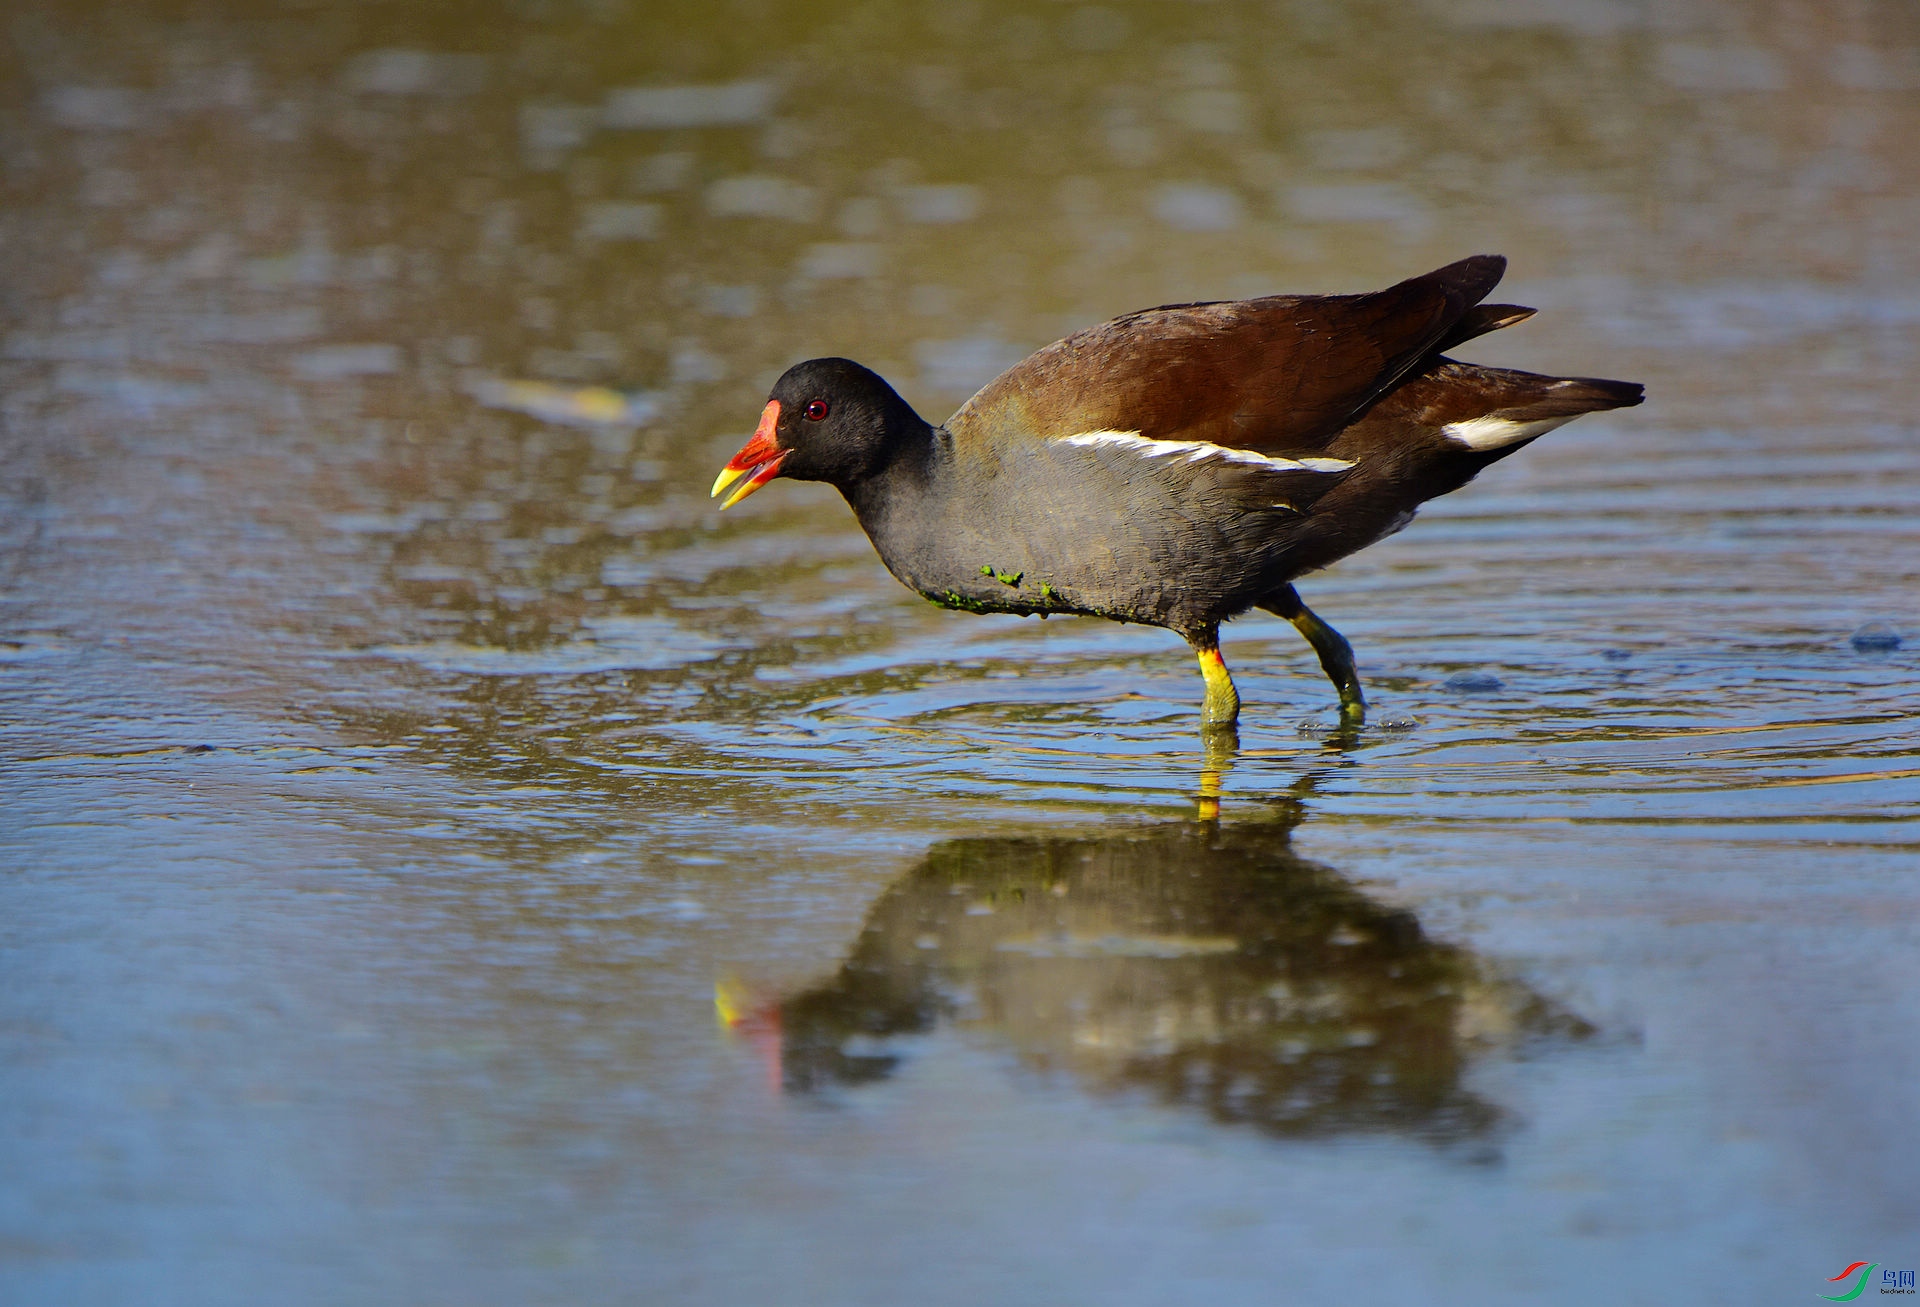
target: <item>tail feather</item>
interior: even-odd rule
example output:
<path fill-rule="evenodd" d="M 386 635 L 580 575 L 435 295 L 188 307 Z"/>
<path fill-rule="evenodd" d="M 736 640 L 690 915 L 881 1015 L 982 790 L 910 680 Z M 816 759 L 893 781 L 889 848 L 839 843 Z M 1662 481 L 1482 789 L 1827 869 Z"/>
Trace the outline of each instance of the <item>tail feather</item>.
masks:
<path fill-rule="evenodd" d="M 1415 384 L 1427 387 L 1419 397 L 1426 402 L 1424 418 L 1449 440 L 1478 452 L 1509 451 L 1583 414 L 1641 404 L 1644 388 L 1638 383 L 1591 378 L 1558 378 L 1511 370 L 1483 367 L 1446 360 Z"/>
<path fill-rule="evenodd" d="M 1468 340 L 1524 321 L 1537 313 L 1534 309 L 1515 305 L 1495 304 L 1480 304 L 1466 311 L 1434 348 L 1434 353 L 1443 353 Z"/>
<path fill-rule="evenodd" d="M 1592 378 L 1562 378 L 1547 380 L 1542 392 L 1523 403 L 1500 408 L 1491 415 L 1512 421 L 1523 422 L 1569 418 L 1586 413 L 1635 406 L 1644 400 L 1643 384 Z"/>

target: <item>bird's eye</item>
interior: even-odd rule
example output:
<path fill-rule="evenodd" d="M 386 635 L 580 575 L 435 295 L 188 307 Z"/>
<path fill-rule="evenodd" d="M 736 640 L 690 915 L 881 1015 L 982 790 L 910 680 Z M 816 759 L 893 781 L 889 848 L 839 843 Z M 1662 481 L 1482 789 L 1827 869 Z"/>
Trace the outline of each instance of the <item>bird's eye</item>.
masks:
<path fill-rule="evenodd" d="M 807 404 L 803 412 L 805 419 L 812 421 L 821 421 L 828 415 L 829 407 L 826 401 L 819 399 L 815 399 Z"/>

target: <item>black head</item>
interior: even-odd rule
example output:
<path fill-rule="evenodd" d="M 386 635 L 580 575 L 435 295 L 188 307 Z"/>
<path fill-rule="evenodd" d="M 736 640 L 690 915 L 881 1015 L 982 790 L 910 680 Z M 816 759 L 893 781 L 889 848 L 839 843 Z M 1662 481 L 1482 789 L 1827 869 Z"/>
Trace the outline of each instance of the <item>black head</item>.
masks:
<path fill-rule="evenodd" d="M 722 506 L 731 506 L 776 476 L 829 482 L 845 491 L 884 467 L 897 441 L 928 430 L 928 425 L 877 373 L 847 359 L 825 358 L 806 361 L 789 368 L 774 385 L 754 438 L 727 464 L 714 488 L 715 495 L 743 474 L 753 474 Z"/>

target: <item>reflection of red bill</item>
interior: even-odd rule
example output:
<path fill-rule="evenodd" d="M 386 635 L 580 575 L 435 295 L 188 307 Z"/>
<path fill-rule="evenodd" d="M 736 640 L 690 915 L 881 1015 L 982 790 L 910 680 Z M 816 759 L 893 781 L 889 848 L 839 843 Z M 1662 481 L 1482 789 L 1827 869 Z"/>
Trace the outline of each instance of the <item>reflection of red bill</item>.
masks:
<path fill-rule="evenodd" d="M 777 1094 L 783 1085 L 781 1009 L 778 1002 L 765 1000 L 755 995 L 749 987 L 730 976 L 716 983 L 714 1000 L 716 1016 L 721 1029 L 731 1035 L 745 1036 L 760 1059 L 769 1092 Z"/>
<path fill-rule="evenodd" d="M 752 438 L 725 466 L 715 481 L 710 497 L 716 497 L 736 480 L 745 475 L 748 479 L 719 505 L 724 510 L 750 495 L 777 475 L 781 465 L 792 451 L 779 448 L 773 436 L 780 416 L 779 400 L 769 400 Z"/>

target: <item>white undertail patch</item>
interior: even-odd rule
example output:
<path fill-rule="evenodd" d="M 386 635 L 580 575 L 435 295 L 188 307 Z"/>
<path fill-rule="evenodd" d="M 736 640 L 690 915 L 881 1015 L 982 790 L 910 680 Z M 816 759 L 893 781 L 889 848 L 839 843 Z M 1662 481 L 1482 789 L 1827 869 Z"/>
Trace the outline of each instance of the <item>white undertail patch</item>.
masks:
<path fill-rule="evenodd" d="M 1192 462 L 1215 459 L 1276 471 L 1342 472 L 1353 466 L 1350 461 L 1332 458 L 1293 459 L 1268 456 L 1252 451 L 1234 449 L 1203 441 L 1175 441 L 1144 437 L 1137 431 L 1116 431 L 1107 430 L 1081 433 L 1062 438 L 1063 443 L 1086 447 L 1103 447 L 1125 449 L 1144 458 L 1168 458 L 1181 457 L 1181 461 Z"/>
<path fill-rule="evenodd" d="M 1572 415 L 1529 421 L 1487 416 L 1446 424 L 1440 434 L 1455 442 L 1477 451 L 1499 449 L 1546 433 L 1573 419 Z"/>

